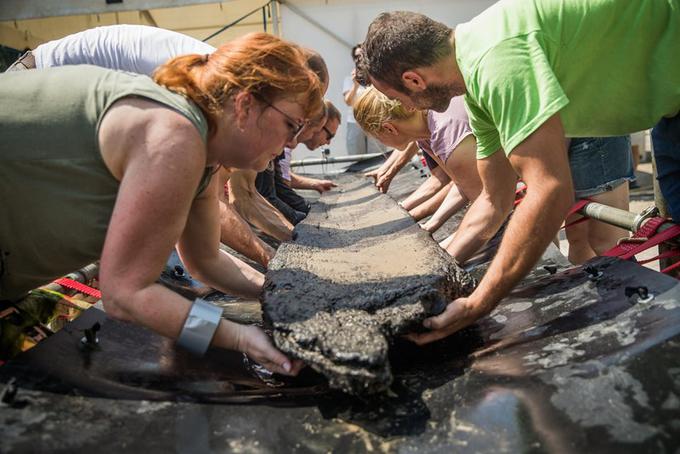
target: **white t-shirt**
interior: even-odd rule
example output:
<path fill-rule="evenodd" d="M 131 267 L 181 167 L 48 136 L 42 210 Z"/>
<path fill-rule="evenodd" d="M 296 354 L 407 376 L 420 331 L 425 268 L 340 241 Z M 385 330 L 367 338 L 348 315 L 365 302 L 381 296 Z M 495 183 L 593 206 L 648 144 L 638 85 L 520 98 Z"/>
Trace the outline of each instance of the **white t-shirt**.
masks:
<path fill-rule="evenodd" d="M 39 45 L 33 52 L 38 69 L 58 66 L 86 64 L 141 74 L 151 75 L 156 68 L 172 58 L 186 54 L 208 54 L 214 52 L 215 48 L 194 38 L 176 32 L 154 27 L 139 25 L 114 25 L 94 28 Z"/>
<path fill-rule="evenodd" d="M 343 96 L 352 89 L 354 83 L 351 75 L 345 78 L 343 82 Z M 348 105 L 347 118 L 347 123 L 356 123 L 353 113 L 353 107 Z M 355 102 L 367 88 L 360 85 L 359 86 L 353 99 L 354 103 Z"/>

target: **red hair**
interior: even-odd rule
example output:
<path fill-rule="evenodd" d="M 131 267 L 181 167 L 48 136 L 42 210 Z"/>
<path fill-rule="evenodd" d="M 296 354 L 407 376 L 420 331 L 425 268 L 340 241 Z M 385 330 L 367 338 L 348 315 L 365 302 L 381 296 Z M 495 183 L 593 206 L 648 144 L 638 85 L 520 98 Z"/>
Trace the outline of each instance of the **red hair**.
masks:
<path fill-rule="evenodd" d="M 192 54 L 175 57 L 156 69 L 153 76 L 157 83 L 192 100 L 203 112 L 208 119 L 210 131 L 214 130 L 215 118 L 221 114 L 225 101 L 238 91 L 245 91 L 272 102 L 282 98 L 291 99 L 301 104 L 306 118 L 323 107 L 319 78 L 307 65 L 307 56 L 301 48 L 294 44 L 267 33 L 251 33 L 219 47 L 214 53 L 206 55 Z"/>

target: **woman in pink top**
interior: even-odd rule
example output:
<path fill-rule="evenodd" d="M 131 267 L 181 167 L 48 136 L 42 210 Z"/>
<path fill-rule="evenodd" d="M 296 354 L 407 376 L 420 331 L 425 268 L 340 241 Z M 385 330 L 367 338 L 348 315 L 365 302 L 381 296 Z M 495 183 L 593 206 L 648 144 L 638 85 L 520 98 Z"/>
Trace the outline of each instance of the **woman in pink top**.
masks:
<path fill-rule="evenodd" d="M 408 161 L 420 147 L 437 165 L 432 171 L 432 177 L 427 179 L 415 192 L 402 202 L 402 206 L 417 220 L 433 215 L 422 227 L 431 232 L 439 228 L 445 221 L 480 194 L 482 186 L 477 170 L 476 153 L 476 142 L 469 125 L 462 97 L 453 98 L 446 112 L 408 110 L 397 101 L 391 100 L 372 87 L 362 95 L 355 105 L 354 114 L 357 121 L 364 131 L 385 144 L 403 152 L 394 154 L 379 173 L 393 176 L 404 163 Z M 455 257 L 456 248 L 449 250 Z"/>

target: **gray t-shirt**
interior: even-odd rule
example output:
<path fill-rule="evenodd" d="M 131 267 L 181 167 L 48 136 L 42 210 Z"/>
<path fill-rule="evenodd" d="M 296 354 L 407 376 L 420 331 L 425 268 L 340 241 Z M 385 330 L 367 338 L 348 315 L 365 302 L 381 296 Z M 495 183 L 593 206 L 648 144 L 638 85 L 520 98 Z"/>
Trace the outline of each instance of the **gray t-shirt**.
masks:
<path fill-rule="evenodd" d="M 465 107 L 464 98 L 460 96 L 452 99 L 449 106 L 446 111 L 440 113 L 432 110 L 428 111 L 427 118 L 428 125 L 431 135 L 430 139 L 426 140 L 421 140 L 417 142 L 418 146 L 426 152 L 431 153 L 439 157 L 444 164 L 455 148 L 461 143 L 463 139 L 472 134 L 472 132 Z"/>

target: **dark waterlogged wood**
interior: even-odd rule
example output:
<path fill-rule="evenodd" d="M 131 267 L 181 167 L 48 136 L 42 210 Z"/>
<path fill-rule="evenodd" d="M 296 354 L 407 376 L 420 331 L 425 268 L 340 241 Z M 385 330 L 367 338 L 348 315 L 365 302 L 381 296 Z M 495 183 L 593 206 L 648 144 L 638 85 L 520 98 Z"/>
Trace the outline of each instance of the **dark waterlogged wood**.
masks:
<path fill-rule="evenodd" d="M 315 206 L 307 219 L 296 228 L 298 235 L 296 241 L 281 246 L 268 271 L 263 299 L 264 320 L 272 326 L 276 345 L 288 354 L 301 359 L 328 378 L 331 386 L 351 393 L 364 394 L 387 390 L 392 380 L 388 359 L 389 339 L 421 327 L 423 319 L 430 315 L 440 313 L 451 299 L 471 293 L 474 285 L 473 279 L 414 222 L 412 218 L 389 197 L 378 193 L 369 181 L 359 176 L 347 176 L 338 181 L 341 189 L 325 194 Z"/>

